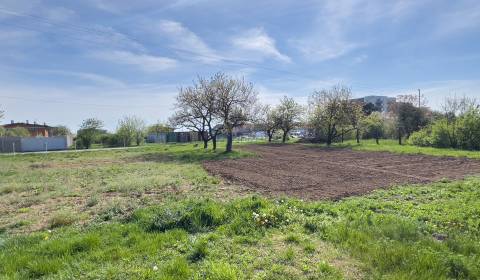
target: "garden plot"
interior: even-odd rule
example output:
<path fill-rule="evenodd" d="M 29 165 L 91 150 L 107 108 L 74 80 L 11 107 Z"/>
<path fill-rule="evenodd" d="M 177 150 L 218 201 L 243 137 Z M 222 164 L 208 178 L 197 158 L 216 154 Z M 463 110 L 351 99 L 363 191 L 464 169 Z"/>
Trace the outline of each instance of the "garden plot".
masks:
<path fill-rule="evenodd" d="M 227 180 L 243 184 L 261 193 L 275 196 L 284 195 L 310 199 L 339 198 L 366 193 L 375 189 L 408 184 L 417 184 L 433 182 L 445 179 L 461 179 L 467 176 L 480 174 L 480 160 L 461 158 L 418 155 L 395 154 L 384 152 L 373 152 L 353 151 L 349 149 L 329 148 L 322 148 L 304 145 L 296 144 L 292 145 L 249 145 L 242 149 L 256 153 L 258 157 L 205 162 L 204 166 L 211 174 L 218 175 Z"/>

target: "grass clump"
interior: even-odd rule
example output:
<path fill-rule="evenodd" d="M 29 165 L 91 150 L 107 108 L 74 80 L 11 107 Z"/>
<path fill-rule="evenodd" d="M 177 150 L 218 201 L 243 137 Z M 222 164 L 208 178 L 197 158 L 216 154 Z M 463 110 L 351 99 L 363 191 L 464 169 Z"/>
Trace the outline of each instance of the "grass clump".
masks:
<path fill-rule="evenodd" d="M 74 213 L 67 211 L 60 211 L 62 212 L 58 212 L 51 217 L 48 223 L 49 228 L 56 228 L 70 225 L 76 222 L 77 218 Z"/>
<path fill-rule="evenodd" d="M 205 200 L 195 201 L 191 200 L 183 203 L 171 203 L 166 205 L 144 209 L 135 212 L 132 218 L 146 229 L 150 231 L 159 231 L 163 232 L 170 229 L 179 228 L 183 229 L 191 233 L 202 232 L 208 231 L 222 224 L 225 218 L 224 209 L 216 203 L 210 200 Z"/>

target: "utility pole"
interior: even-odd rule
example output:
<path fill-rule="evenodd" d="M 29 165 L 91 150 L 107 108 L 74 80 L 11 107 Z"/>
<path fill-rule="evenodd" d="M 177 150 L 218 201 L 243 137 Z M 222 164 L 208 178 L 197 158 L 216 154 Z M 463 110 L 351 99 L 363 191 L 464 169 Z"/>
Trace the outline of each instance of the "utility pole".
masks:
<path fill-rule="evenodd" d="M 421 91 L 422 90 L 418 89 L 418 106 L 420 109 L 421 105 Z"/>

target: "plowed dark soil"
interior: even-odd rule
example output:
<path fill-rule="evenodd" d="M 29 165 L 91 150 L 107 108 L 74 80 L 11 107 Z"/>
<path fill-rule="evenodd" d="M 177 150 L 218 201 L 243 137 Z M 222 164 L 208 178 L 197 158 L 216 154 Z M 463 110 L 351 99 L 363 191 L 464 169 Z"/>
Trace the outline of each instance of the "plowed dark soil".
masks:
<path fill-rule="evenodd" d="M 292 145 L 250 145 L 241 148 L 256 153 L 258 157 L 228 160 L 205 162 L 204 166 L 211 174 L 218 175 L 229 181 L 240 183 L 261 193 L 273 196 L 285 195 L 308 199 L 336 199 L 348 196 L 366 193 L 375 189 L 406 184 L 434 182 L 444 178 L 453 179 L 461 179 L 469 175 L 480 175 L 480 160 L 460 158 L 394 154 L 385 152 L 366 152 L 332 148 L 330 149 L 314 147 L 298 144 Z"/>

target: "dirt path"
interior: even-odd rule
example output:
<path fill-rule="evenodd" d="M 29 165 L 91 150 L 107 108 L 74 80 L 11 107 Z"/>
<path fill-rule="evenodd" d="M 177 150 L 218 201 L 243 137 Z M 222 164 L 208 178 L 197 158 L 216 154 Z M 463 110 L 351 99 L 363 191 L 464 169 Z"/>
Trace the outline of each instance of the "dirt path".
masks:
<path fill-rule="evenodd" d="M 259 157 L 230 160 L 205 162 L 204 167 L 212 174 L 221 176 L 226 179 L 243 184 L 259 192 L 275 196 L 284 195 L 310 199 L 338 198 L 365 193 L 380 188 L 412 183 L 425 183 L 437 181 L 444 178 L 455 179 L 461 179 L 469 175 L 480 175 L 480 160 L 475 160 L 463 158 L 438 157 L 419 155 L 405 155 L 382 152 L 370 152 L 354 151 L 347 149 L 325 149 L 296 144 L 294 145 L 250 145 L 242 148 L 256 153 Z"/>

